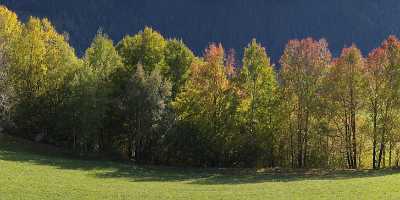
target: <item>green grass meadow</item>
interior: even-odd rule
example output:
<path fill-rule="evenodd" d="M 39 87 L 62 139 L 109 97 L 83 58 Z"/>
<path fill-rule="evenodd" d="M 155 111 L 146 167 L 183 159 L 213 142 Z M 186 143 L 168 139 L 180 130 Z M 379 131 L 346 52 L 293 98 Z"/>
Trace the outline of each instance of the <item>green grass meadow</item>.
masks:
<path fill-rule="evenodd" d="M 64 155 L 56 151 L 46 151 L 29 143 L 11 139 L 7 139 L 3 138 L 0 143 L 0 200 L 31 199 L 64 199 L 68 200 L 79 199 L 147 199 L 151 200 L 188 199 L 215 199 L 219 200 L 274 199 L 400 199 L 400 171 L 394 170 L 370 171 L 326 171 L 318 170 L 275 172 L 269 171 L 259 172 L 255 170 L 201 169 L 179 169 L 175 168 L 138 166 L 108 161 L 81 160 Z"/>

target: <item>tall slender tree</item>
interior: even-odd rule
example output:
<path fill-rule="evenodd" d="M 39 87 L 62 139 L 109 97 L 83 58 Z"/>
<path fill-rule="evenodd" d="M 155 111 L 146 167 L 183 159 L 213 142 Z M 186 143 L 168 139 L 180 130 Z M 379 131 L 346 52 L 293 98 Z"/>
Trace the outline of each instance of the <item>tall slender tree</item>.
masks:
<path fill-rule="evenodd" d="M 190 76 L 183 89 L 178 95 L 173 105 L 174 109 L 178 114 L 179 121 L 190 121 L 199 129 L 199 134 L 203 134 L 210 144 L 207 151 L 211 153 L 205 156 L 209 156 L 207 163 L 202 163 L 206 165 L 218 165 L 218 160 L 222 160 L 225 159 L 221 157 L 224 153 L 219 150 L 225 148 L 224 135 L 227 133 L 225 128 L 225 118 L 229 117 L 227 111 L 230 86 L 230 82 L 225 74 L 224 59 L 224 50 L 222 45 L 212 44 L 205 50 L 204 61 L 197 61 L 193 63 L 190 69 Z"/>
<path fill-rule="evenodd" d="M 277 89 L 278 87 L 275 72 L 266 53 L 265 49 L 254 39 L 253 39 L 244 50 L 243 66 L 240 71 L 239 78 L 239 86 L 242 96 L 239 111 L 239 116 L 243 116 L 246 131 L 250 138 L 250 146 L 247 148 L 256 148 L 256 157 L 268 159 L 270 167 L 274 165 L 274 145 L 275 135 L 278 129 L 278 125 L 277 120 L 279 116 L 277 101 Z"/>
<path fill-rule="evenodd" d="M 385 71 L 389 65 L 389 61 L 386 52 L 381 48 L 377 48 L 370 53 L 367 60 L 366 67 L 366 78 L 369 83 L 367 88 L 368 94 L 366 98 L 369 100 L 368 109 L 372 123 L 373 130 L 372 131 L 372 165 L 375 170 L 377 167 L 377 149 L 378 135 L 380 124 L 381 111 L 382 109 L 385 93 L 384 89 L 386 80 Z"/>
<path fill-rule="evenodd" d="M 349 48 L 343 49 L 341 56 L 336 60 L 331 69 L 330 76 L 332 83 L 334 84 L 333 91 L 330 92 L 332 96 L 331 101 L 337 105 L 337 112 L 336 112 L 338 120 L 341 121 L 342 127 L 340 130 L 342 131 L 345 144 L 348 167 L 351 168 L 356 169 L 359 156 L 357 152 L 357 115 L 361 110 L 363 103 L 363 95 L 364 91 L 363 89 L 365 84 L 363 75 L 364 61 L 360 50 L 353 45 Z"/>
<path fill-rule="evenodd" d="M 113 81 L 113 75 L 123 68 L 122 59 L 118 54 L 111 40 L 104 33 L 98 32 L 91 45 L 86 51 L 83 61 L 83 65 L 76 73 L 75 80 L 71 81 L 70 88 L 72 97 L 69 99 L 69 103 L 66 107 L 67 111 L 71 111 L 70 119 L 72 119 L 74 124 L 79 124 L 79 126 L 72 126 L 73 144 L 75 150 L 78 142 L 82 140 L 91 145 L 93 151 L 103 151 L 106 147 L 110 145 L 111 140 L 110 135 L 106 133 L 106 128 L 111 129 L 109 124 L 111 121 L 111 113 L 113 109 L 113 95 L 115 88 Z M 77 129 L 79 127 L 82 129 Z"/>
<path fill-rule="evenodd" d="M 297 155 L 297 159 L 296 166 L 300 168 L 307 166 L 307 162 L 309 150 L 309 143 L 312 119 L 317 117 L 318 108 L 322 106 L 321 87 L 322 89 L 323 78 L 331 61 L 331 54 L 328 48 L 327 42 L 324 40 L 316 41 L 310 38 L 302 40 L 293 40 L 288 42 L 283 55 L 280 61 L 281 65 L 281 75 L 280 73 L 283 88 L 288 100 L 291 101 L 293 116 L 296 126 L 293 131 L 296 132 L 296 148 L 292 147 Z"/>
<path fill-rule="evenodd" d="M 384 95 L 383 94 L 382 110 L 382 114 L 381 118 L 382 128 L 380 138 L 380 143 L 379 154 L 377 162 L 377 168 L 380 168 L 382 164 L 385 166 L 385 155 L 386 151 L 387 143 L 389 143 L 389 153 L 391 158 L 391 153 L 393 141 L 393 128 L 396 126 L 394 121 L 396 118 L 395 113 L 398 112 L 399 104 L 400 103 L 398 99 L 400 94 L 399 92 L 400 86 L 400 42 L 395 36 L 391 36 L 386 40 L 384 41 L 381 47 L 385 53 L 388 63 L 385 67 L 383 74 L 385 78 L 383 89 Z"/>

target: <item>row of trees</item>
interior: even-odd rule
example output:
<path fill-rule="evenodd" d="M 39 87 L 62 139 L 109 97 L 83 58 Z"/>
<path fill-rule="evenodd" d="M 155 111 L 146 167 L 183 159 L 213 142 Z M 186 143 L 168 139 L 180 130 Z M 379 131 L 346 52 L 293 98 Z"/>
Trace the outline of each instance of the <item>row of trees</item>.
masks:
<path fill-rule="evenodd" d="M 194 166 L 283 167 L 303 168 L 308 167 L 345 167 L 349 168 L 397 166 L 400 158 L 399 136 L 400 58 L 400 41 L 392 35 L 365 58 L 356 46 L 346 47 L 338 58 L 332 58 L 326 40 L 305 39 L 289 41 L 281 58 L 279 72 L 271 62 L 265 49 L 254 39 L 245 47 L 241 64 L 236 63 L 234 51 L 225 52 L 221 44 L 210 44 L 202 57 L 196 57 L 182 41 L 174 39 L 166 39 L 156 31 L 147 28 L 133 36 L 126 36 L 116 45 L 104 34 L 99 32 L 82 58 L 77 57 L 65 34 L 58 33 L 48 20 L 31 17 L 26 23 L 21 23 L 15 14 L 4 7 L 0 7 L 0 109 L 2 126 L 7 128 L 11 134 L 68 148 L 78 153 L 100 153 L 132 160 L 141 163 Z"/>

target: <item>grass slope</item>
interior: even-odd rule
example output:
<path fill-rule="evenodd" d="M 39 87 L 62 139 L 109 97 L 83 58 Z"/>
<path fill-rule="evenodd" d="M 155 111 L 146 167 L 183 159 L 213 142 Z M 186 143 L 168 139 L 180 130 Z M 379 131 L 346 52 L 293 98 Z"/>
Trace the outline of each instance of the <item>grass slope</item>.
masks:
<path fill-rule="evenodd" d="M 262 199 L 400 199 L 400 171 L 393 170 L 373 171 L 310 171 L 277 173 L 279 172 L 257 172 L 249 170 L 234 171 L 228 170 L 172 169 L 174 168 L 141 167 L 105 161 L 88 161 L 75 159 L 62 156 L 55 150 L 39 153 L 30 153 L 44 148 L 38 147 L 28 142 L 3 136 L 0 140 L 0 200 L 17 199 L 133 199 L 148 199 L 152 200 L 167 199 Z"/>

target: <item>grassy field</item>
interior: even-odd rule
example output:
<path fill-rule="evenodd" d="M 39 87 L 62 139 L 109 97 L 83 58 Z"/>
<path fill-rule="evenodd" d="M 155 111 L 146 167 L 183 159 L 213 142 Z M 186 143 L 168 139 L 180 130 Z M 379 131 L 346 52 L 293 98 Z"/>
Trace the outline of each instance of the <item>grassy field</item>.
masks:
<path fill-rule="evenodd" d="M 150 167 L 142 167 L 105 161 L 88 161 L 69 158 L 52 151 L 45 153 L 29 153 L 33 147 L 28 143 L 3 138 L 0 142 L 0 200 L 29 199 L 144 199 L 154 200 L 175 199 L 224 199 L 228 200 L 235 199 L 348 199 L 400 199 L 400 171 L 393 170 L 373 171 L 324 171 L 316 170 L 279 173 L 275 172 L 258 172 L 251 170 L 218 170 L 182 169 Z M 35 151 L 42 148 L 34 147 Z"/>

